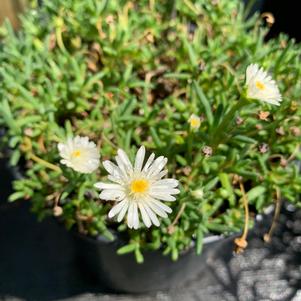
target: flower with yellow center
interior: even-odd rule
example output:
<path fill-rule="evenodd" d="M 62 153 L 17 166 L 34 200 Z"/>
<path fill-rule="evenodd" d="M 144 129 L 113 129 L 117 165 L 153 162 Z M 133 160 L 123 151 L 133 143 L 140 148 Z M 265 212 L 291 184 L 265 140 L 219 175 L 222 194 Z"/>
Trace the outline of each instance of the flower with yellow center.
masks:
<path fill-rule="evenodd" d="M 194 130 L 200 129 L 199 128 L 201 124 L 201 120 L 200 117 L 199 117 L 194 114 L 192 114 L 188 120 L 189 123 L 191 128 Z"/>
<path fill-rule="evenodd" d="M 103 165 L 109 174 L 108 179 L 114 183 L 106 183 L 100 182 L 95 184 L 95 187 L 101 190 L 100 199 L 116 201 L 117 203 L 108 213 L 109 218 L 116 216 L 118 222 L 122 221 L 126 215 L 128 227 L 136 229 L 140 228 L 139 211 L 146 227 L 150 227 L 152 224 L 159 226 L 160 222 L 157 216 L 167 218 L 167 213 L 171 213 L 172 209 L 160 201 L 176 201 L 174 196 L 180 192 L 176 187 L 178 186 L 178 181 L 174 179 L 161 179 L 167 174 L 167 170 L 163 170 L 167 162 L 167 158 L 161 156 L 156 159 L 154 154 L 151 154 L 143 167 L 145 156 L 145 147 L 141 146 L 136 155 L 135 161 L 133 166 L 124 150 L 119 149 L 117 153 L 116 160 L 117 165 L 109 161 L 104 161 Z"/>
<path fill-rule="evenodd" d="M 246 76 L 247 98 L 260 100 L 274 105 L 280 105 L 282 98 L 277 85 L 275 81 L 271 77 L 270 75 L 256 64 L 252 64 L 247 67 Z"/>
<path fill-rule="evenodd" d="M 78 172 L 85 173 L 91 173 L 96 170 L 99 166 L 99 161 L 100 157 L 99 152 L 94 142 L 89 141 L 89 137 L 83 137 L 77 136 L 74 138 L 68 138 L 66 143 L 59 143 L 58 148 L 60 155 L 62 158 L 61 163 L 73 169 Z"/>

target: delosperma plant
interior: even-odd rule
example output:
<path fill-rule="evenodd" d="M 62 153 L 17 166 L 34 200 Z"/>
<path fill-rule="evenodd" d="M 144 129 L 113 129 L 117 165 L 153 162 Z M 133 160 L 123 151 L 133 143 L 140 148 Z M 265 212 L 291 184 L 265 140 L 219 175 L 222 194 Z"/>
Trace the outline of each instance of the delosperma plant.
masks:
<path fill-rule="evenodd" d="M 255 215 L 274 203 L 278 209 L 282 199 L 300 206 L 301 178 L 296 161 L 300 160 L 301 76 L 300 47 L 284 35 L 265 43 L 266 30 L 257 15 L 247 20 L 241 1 L 186 0 L 182 1 L 51 0 L 43 2 L 42 7 L 30 10 L 22 17 L 22 29 L 14 34 L 9 24 L 1 28 L 0 73 L 0 124 L 6 130 L 2 143 L 10 148 L 10 162 L 21 169 L 23 177 L 15 181 L 10 201 L 20 199 L 31 200 L 33 210 L 41 220 L 48 216 L 56 216 L 70 228 L 93 237 L 102 235 L 111 240 L 116 239 L 116 233 L 125 241 L 118 253 L 134 252 L 138 262 L 143 261 L 143 250 L 161 250 L 176 260 L 183 251 L 195 244 L 197 254 L 201 253 L 203 237 L 211 234 L 244 233 L 235 241 L 239 251 L 247 246 L 247 229 L 252 226 Z"/>

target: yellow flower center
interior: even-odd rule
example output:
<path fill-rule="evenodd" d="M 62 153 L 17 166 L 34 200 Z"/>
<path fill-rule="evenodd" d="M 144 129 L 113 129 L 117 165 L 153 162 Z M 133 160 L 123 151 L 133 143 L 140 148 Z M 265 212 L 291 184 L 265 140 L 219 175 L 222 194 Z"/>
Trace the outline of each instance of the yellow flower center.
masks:
<path fill-rule="evenodd" d="M 76 150 L 72 152 L 72 157 L 73 157 L 77 158 L 81 156 L 81 151 L 80 150 Z"/>
<path fill-rule="evenodd" d="M 195 118 L 192 118 L 190 121 L 190 123 L 191 127 L 196 128 L 200 126 L 200 120 Z"/>
<path fill-rule="evenodd" d="M 131 193 L 143 193 L 147 191 L 149 187 L 149 182 L 147 180 L 143 179 L 136 179 L 138 180 L 133 180 L 130 185 L 130 186 Z"/>
<path fill-rule="evenodd" d="M 257 89 L 262 90 L 264 90 L 266 88 L 264 84 L 262 82 L 258 81 L 257 80 L 255 84 L 257 88 Z"/>

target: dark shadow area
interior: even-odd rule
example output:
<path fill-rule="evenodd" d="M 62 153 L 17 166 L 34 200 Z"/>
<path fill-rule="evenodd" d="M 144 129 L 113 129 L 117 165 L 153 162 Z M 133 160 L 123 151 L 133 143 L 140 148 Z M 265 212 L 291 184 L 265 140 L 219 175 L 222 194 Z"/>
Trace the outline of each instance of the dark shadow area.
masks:
<path fill-rule="evenodd" d="M 7 200 L 12 189 L 12 184 L 13 176 L 11 172 L 6 168 L 7 162 L 7 158 L 6 158 L 0 153 L 0 201 L 0 208 L 6 206 L 12 206 L 7 203 Z M 1 137 L 1 132 L 0 134 L 0 139 Z"/>
<path fill-rule="evenodd" d="M 265 39 L 267 40 L 278 37 L 280 33 L 286 33 L 290 38 L 294 38 L 297 42 L 301 42 L 301 33 L 299 20 L 300 10 L 300 4 L 298 1 L 290 0 L 282 1 L 284 0 L 243 0 L 246 9 L 248 13 L 247 14 L 248 17 L 252 16 L 255 12 L 264 13 L 271 13 L 273 17 L 274 21 Z"/>
<path fill-rule="evenodd" d="M 278 36 L 280 32 L 288 34 L 291 38 L 295 38 L 299 42 L 301 41 L 300 18 L 300 1 L 286 0 L 287 1 L 279 0 L 265 0 L 263 5 L 261 9 L 262 12 L 271 12 L 275 18 L 275 22 L 271 28 L 267 36 L 267 39 L 273 38 Z"/>
<path fill-rule="evenodd" d="M 82 275 L 75 262 L 76 258 L 72 246 L 72 240 L 68 233 L 52 220 L 48 220 L 38 224 L 34 216 L 29 213 L 29 205 L 23 202 L 20 206 L 13 206 L 9 208 L 0 208 L 1 217 L 0 222 L 0 298 L 6 296 L 17 296 L 27 300 L 55 300 L 86 292 L 96 292 L 102 291 L 100 287 L 95 285 Z"/>
<path fill-rule="evenodd" d="M 262 238 L 268 229 L 271 219 L 263 221 L 252 231 L 248 238 L 249 243 L 248 248 L 242 255 L 237 255 L 231 256 L 231 245 L 225 247 L 219 252 L 227 255 L 222 257 L 215 254 L 209 259 L 208 264 L 213 283 L 219 288 L 218 292 L 221 296 L 228 293 L 229 298 L 224 300 L 267 300 L 296 301 L 301 300 L 301 271 L 300 267 L 301 261 L 301 210 L 297 211 L 291 206 L 284 206 L 279 221 L 278 225 L 274 233 L 271 243 L 265 243 Z"/>
<path fill-rule="evenodd" d="M 93 280 L 83 276 L 76 263 L 76 257 L 74 251 L 72 237 L 55 220 L 51 219 L 38 223 L 35 216 L 30 213 L 30 204 L 26 202 L 7 203 L 5 199 L 9 194 L 11 189 L 10 181 L 12 177 L 7 169 L 3 169 L 5 161 L 1 160 L 0 171 L 1 186 L 0 191 L 0 261 L 0 299 L 10 296 L 15 296 L 27 300 L 35 300 L 39 301 L 48 300 L 56 300 L 87 292 L 103 292 L 102 288 L 97 285 L 93 284 Z"/>

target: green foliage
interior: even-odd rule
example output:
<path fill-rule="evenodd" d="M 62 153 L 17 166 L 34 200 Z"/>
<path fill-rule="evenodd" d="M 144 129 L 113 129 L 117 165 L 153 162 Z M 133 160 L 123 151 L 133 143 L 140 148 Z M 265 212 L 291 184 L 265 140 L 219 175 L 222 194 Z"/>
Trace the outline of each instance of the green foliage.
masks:
<path fill-rule="evenodd" d="M 8 23 L 0 31 L 2 37 L 0 53 L 0 125 L 6 128 L 5 143 L 12 149 L 11 164 L 21 164 L 25 171 L 24 178 L 14 182 L 15 192 L 9 200 L 31 199 L 34 212 L 41 218 L 51 215 L 58 199 L 67 228 L 77 227 L 79 231 L 91 236 L 104 235 L 109 239 L 114 239 L 110 229 L 117 228 L 128 240 L 129 244 L 119 249 L 118 253 L 134 252 L 138 262 L 143 262 L 143 250 L 161 248 L 164 254 L 169 254 L 174 260 L 195 241 L 197 253 L 201 253 L 203 238 L 208 232 L 229 233 L 243 229 L 244 211 L 237 178 L 241 179 L 247 192 L 251 213 L 260 212 L 275 200 L 275 190 L 279 189 L 283 198 L 300 206 L 301 176 L 293 160 L 301 158 L 299 150 L 300 143 L 301 91 L 300 47 L 284 37 L 264 43 L 265 30 L 255 16 L 247 21 L 240 1 L 179 0 L 175 1 L 59 0 L 43 1 L 42 8 L 29 10 L 22 18 L 23 29 L 15 34 Z M 81 176 L 66 168 L 59 168 L 58 142 L 73 134 L 87 136 L 98 144 L 103 160 L 112 159 L 118 147 L 125 149 L 133 157 L 139 145 L 144 144 L 148 151 L 168 157 L 169 176 L 180 179 L 181 193 L 175 202 L 171 203 L 173 213 L 161 221 L 161 227 L 147 229 L 142 225 L 139 230 L 130 230 L 107 219 L 107 214 L 113 204 L 99 200 L 93 184 L 100 180 L 106 180 L 106 172 L 102 169 L 91 175 Z M 244 87 L 245 68 L 251 63 L 258 63 L 271 72 L 284 98 L 280 107 L 255 102 L 242 108 L 233 115 L 242 119 L 243 123 L 232 121 L 227 129 L 220 128 L 223 117 L 236 105 Z M 191 114 L 202 116 L 202 123 L 198 131 L 190 131 L 188 120 Z M 271 114 L 264 121 L 258 118 L 259 111 L 267 111 Z M 213 154 L 206 157 L 202 150 L 207 146 L 213 147 Z M 184 205 L 184 210 L 176 221 L 176 216 Z M 263 143 L 268 146 L 265 152 L 261 151 Z"/>

